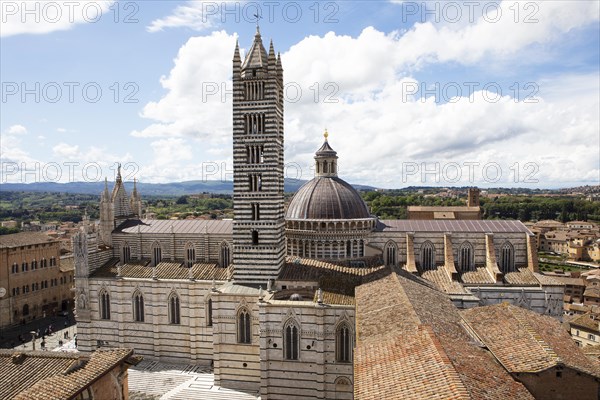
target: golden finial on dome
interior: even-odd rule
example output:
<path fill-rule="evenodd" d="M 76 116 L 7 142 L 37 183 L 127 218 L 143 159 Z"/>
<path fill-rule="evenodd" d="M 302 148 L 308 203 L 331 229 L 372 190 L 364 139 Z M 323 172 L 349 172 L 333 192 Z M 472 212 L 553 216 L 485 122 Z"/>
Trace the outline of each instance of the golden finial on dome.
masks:
<path fill-rule="evenodd" d="M 323 135 L 325 139 L 326 142 L 328 139 L 329 134 L 328 133 L 327 128 L 325 128 L 325 131 Z"/>

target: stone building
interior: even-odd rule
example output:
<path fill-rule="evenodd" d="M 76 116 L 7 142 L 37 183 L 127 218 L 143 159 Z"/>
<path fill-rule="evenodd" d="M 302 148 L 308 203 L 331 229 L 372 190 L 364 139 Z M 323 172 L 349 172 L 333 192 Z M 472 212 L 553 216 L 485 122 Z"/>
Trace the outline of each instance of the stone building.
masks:
<path fill-rule="evenodd" d="M 14 234 L 0 236 L 0 287 L 4 288 L 6 292 L 4 296 L 0 298 L 0 327 L 8 326 L 30 321 L 45 315 L 54 315 L 59 312 L 71 310 L 73 305 L 73 294 L 71 290 L 74 286 L 73 271 L 73 264 L 60 258 L 60 241 L 39 232 L 23 232 Z"/>
<path fill-rule="evenodd" d="M 467 221 L 379 220 L 371 214 L 358 193 L 337 175 L 337 156 L 327 136 L 315 155 L 316 176 L 298 191 L 285 212 L 283 193 L 283 67 L 271 43 L 267 54 L 258 29 L 251 47 L 242 63 L 237 43 L 233 59 L 233 83 L 234 221 L 212 220 L 159 221 L 143 219 L 126 192 L 119 173 L 111 196 L 106 186 L 101 202 L 100 245 L 91 244 L 83 231 L 74 237 L 79 349 L 87 352 L 101 346 L 134 347 L 139 354 L 158 361 L 213 365 L 215 385 L 260 393 L 262 399 L 354 398 L 356 312 L 359 302 L 354 289 L 398 270 L 410 275 L 458 307 L 467 308 L 506 301 L 558 318 L 562 312 L 563 286 L 538 272 L 532 233 L 518 221 Z"/>
<path fill-rule="evenodd" d="M 407 209 L 408 219 L 415 220 L 480 220 L 482 216 L 482 211 L 480 205 L 480 190 L 477 188 L 469 188 L 465 206 L 408 206 Z"/>

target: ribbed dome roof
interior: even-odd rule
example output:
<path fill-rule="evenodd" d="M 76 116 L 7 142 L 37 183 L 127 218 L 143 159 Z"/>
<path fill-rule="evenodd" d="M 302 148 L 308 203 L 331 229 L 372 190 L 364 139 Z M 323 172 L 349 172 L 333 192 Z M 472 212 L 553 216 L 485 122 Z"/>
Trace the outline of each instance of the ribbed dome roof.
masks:
<path fill-rule="evenodd" d="M 286 219 L 362 219 L 371 217 L 367 207 L 357 191 L 348 183 L 337 177 L 316 177 L 301 187 L 295 195 L 289 205 L 286 215 Z"/>

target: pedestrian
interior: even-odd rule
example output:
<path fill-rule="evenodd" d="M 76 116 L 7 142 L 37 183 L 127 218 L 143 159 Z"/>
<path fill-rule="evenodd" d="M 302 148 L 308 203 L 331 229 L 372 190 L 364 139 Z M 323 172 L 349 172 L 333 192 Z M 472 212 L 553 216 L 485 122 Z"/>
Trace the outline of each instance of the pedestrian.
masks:
<path fill-rule="evenodd" d="M 64 323 L 64 327 L 67 328 L 68 324 L 66 320 Z"/>

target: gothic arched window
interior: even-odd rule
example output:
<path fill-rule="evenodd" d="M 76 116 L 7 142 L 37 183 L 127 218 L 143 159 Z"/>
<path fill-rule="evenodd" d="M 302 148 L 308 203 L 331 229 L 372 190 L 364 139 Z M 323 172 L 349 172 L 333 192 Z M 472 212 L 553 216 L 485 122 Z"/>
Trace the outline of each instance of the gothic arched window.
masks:
<path fill-rule="evenodd" d="M 288 321 L 284 328 L 284 351 L 285 359 L 290 360 L 298 360 L 299 356 L 299 339 L 300 333 L 298 327 L 294 321 Z"/>
<path fill-rule="evenodd" d="M 247 343 L 247 344 L 251 343 L 251 315 L 247 309 L 243 308 L 238 311 L 237 323 L 238 343 Z"/>
<path fill-rule="evenodd" d="M 206 306 L 206 316 L 207 326 L 213 326 L 213 303 L 211 298 L 210 297 L 207 301 Z"/>
<path fill-rule="evenodd" d="M 100 319 L 109 320 L 110 318 L 110 296 L 108 292 L 104 289 L 100 291 L 99 300 L 99 309 Z"/>
<path fill-rule="evenodd" d="M 129 244 L 125 243 L 122 248 L 122 263 L 128 263 L 131 259 L 131 246 L 130 248 Z"/>
<path fill-rule="evenodd" d="M 421 266 L 423 271 L 435 269 L 435 249 L 434 245 L 430 241 L 426 241 L 421 247 Z"/>
<path fill-rule="evenodd" d="M 196 260 L 196 256 L 195 249 L 193 243 L 187 243 L 185 247 L 185 263 L 186 267 L 191 268 L 194 263 Z"/>
<path fill-rule="evenodd" d="M 500 253 L 500 268 L 503 273 L 508 273 L 514 271 L 514 248 L 511 243 L 507 241 L 502 245 Z"/>
<path fill-rule="evenodd" d="M 386 245 L 385 252 L 385 265 L 388 266 L 395 266 L 397 263 L 397 248 L 395 244 L 396 243 L 390 242 Z"/>
<path fill-rule="evenodd" d="M 133 307 L 133 317 L 134 321 L 139 322 L 144 322 L 144 299 L 142 294 L 139 291 L 134 294 L 132 299 Z"/>
<path fill-rule="evenodd" d="M 169 308 L 169 323 L 172 324 L 180 324 L 180 302 L 179 297 L 174 292 L 169 298 L 168 302 Z"/>
<path fill-rule="evenodd" d="M 344 322 L 337 327 L 336 332 L 336 360 L 339 362 L 352 362 L 352 332 L 349 326 Z"/>
<path fill-rule="evenodd" d="M 157 265 L 161 262 L 162 258 L 162 249 L 159 243 L 155 242 L 152 246 L 151 265 L 153 267 Z"/>
<path fill-rule="evenodd" d="M 227 242 L 222 242 L 220 252 L 220 263 L 221 267 L 228 267 L 231 263 L 231 253 L 229 245 Z"/>
<path fill-rule="evenodd" d="M 459 249 L 458 259 L 459 268 L 462 272 L 466 271 L 470 271 L 474 269 L 474 262 L 473 260 L 474 252 L 472 244 L 466 241 L 462 243 Z"/>

